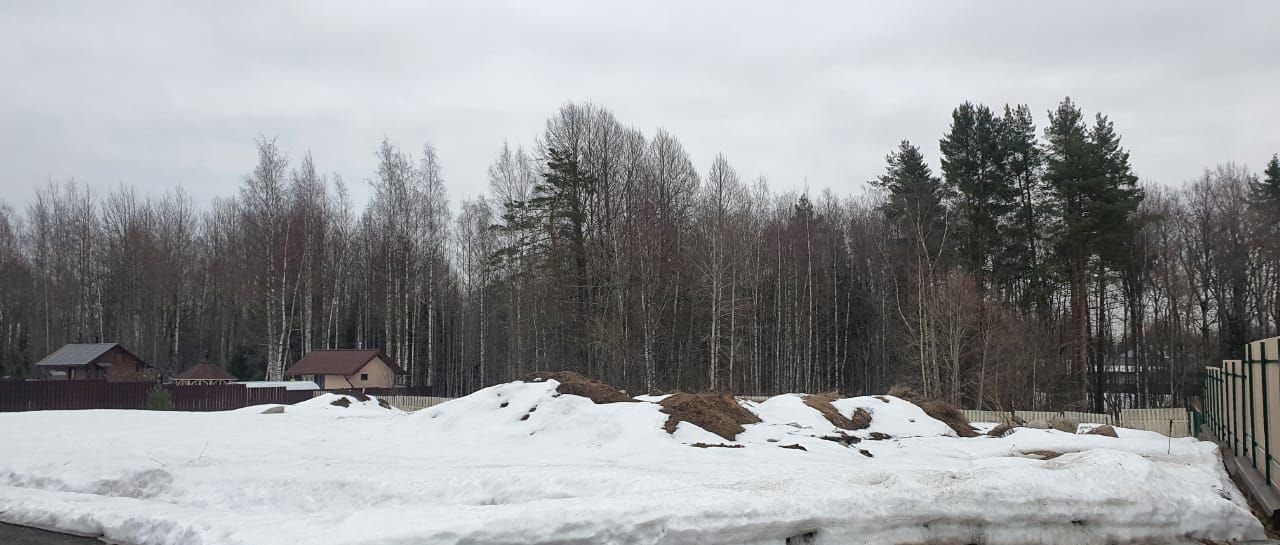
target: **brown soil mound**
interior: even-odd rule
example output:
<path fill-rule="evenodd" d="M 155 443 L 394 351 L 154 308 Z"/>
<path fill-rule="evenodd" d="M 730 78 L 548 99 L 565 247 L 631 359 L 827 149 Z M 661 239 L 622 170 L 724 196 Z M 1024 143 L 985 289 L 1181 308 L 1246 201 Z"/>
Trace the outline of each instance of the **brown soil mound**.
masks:
<path fill-rule="evenodd" d="M 838 393 L 834 392 L 804 396 L 803 400 L 804 404 L 818 411 L 834 426 L 848 430 L 859 430 L 869 427 L 871 416 L 865 409 L 858 408 L 851 419 L 844 416 L 835 409 L 831 402 L 839 398 Z"/>
<path fill-rule="evenodd" d="M 731 445 L 729 444 L 712 444 L 706 443 L 699 442 L 689 445 L 697 448 L 744 448 L 744 445 L 738 444 Z"/>
<path fill-rule="evenodd" d="M 1003 437 L 1013 429 L 1020 426 L 1012 422 L 1004 422 L 999 424 L 990 430 L 987 435 L 991 437 Z"/>
<path fill-rule="evenodd" d="M 869 440 L 884 440 L 891 439 L 892 436 L 884 433 L 878 432 L 871 432 L 869 436 Z"/>
<path fill-rule="evenodd" d="M 820 439 L 836 442 L 847 446 L 858 443 L 862 440 L 860 438 L 852 435 L 848 435 L 841 433 L 834 435 L 821 436 Z"/>
<path fill-rule="evenodd" d="M 1114 428 L 1109 425 L 1100 425 L 1085 433 L 1091 435 L 1101 435 L 1115 438 L 1119 438 Z"/>
<path fill-rule="evenodd" d="M 578 373 L 567 371 L 559 371 L 555 372 L 538 372 L 527 375 L 522 379 L 528 382 L 542 382 L 548 380 L 554 380 L 558 381 L 557 391 L 563 394 L 575 395 L 588 398 L 597 404 L 602 404 L 622 402 L 635 402 L 635 400 L 604 382 L 586 377 Z"/>
<path fill-rule="evenodd" d="M 1049 450 L 1033 450 L 1024 452 L 1022 454 L 1037 457 L 1043 460 L 1048 460 L 1053 459 L 1062 455 L 1060 452 Z"/>
<path fill-rule="evenodd" d="M 896 386 L 890 389 L 889 395 L 901 398 L 918 406 L 931 417 L 943 422 L 953 429 L 961 437 L 975 437 L 979 435 L 972 427 L 959 409 L 945 401 L 926 399 L 908 388 Z"/>
<path fill-rule="evenodd" d="M 744 430 L 743 425 L 762 422 L 758 417 L 738 404 L 737 400 L 728 394 L 706 393 L 701 394 L 675 393 L 659 402 L 663 412 L 669 415 L 664 427 L 668 433 L 674 433 L 680 421 L 691 423 L 731 441 Z"/>

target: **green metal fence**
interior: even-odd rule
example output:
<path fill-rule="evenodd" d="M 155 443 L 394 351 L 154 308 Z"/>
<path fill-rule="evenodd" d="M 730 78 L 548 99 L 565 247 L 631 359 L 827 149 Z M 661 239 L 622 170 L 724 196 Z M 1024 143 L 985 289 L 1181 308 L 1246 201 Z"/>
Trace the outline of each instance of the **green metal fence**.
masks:
<path fill-rule="evenodd" d="M 1280 398 L 1280 343 L 1280 336 L 1247 343 L 1243 360 L 1224 360 L 1220 366 L 1207 368 L 1203 374 L 1200 413 L 1196 418 L 1200 431 L 1213 437 L 1238 458 L 1264 476 L 1269 486 L 1277 487 L 1272 475 L 1276 460 L 1272 454 L 1272 438 L 1280 433 L 1280 429 L 1273 429 L 1273 424 L 1280 424 L 1280 418 L 1272 418 L 1271 413 L 1276 404 L 1269 400 L 1274 397 Z"/>

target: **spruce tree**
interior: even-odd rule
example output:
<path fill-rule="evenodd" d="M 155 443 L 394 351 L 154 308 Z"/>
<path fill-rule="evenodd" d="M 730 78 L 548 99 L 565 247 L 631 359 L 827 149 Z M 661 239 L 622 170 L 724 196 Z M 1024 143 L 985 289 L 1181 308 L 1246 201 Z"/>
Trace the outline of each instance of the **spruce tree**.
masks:
<path fill-rule="evenodd" d="M 886 156 L 886 172 L 871 183 L 888 191 L 887 202 L 881 205 L 886 217 L 896 224 L 903 233 L 920 237 L 924 246 L 932 249 L 931 253 L 935 253 L 946 235 L 946 202 L 950 194 L 947 187 L 931 171 L 919 149 L 904 139 L 898 149 Z"/>
<path fill-rule="evenodd" d="M 1274 209 L 1280 205 L 1280 155 L 1274 154 L 1268 162 L 1264 170 L 1261 180 L 1255 180 L 1250 183 L 1252 205 Z"/>
<path fill-rule="evenodd" d="M 582 168 L 577 156 L 552 147 L 547 152 L 546 168 L 541 181 L 534 185 L 530 199 L 507 203 L 508 212 L 503 216 L 504 222 L 495 229 L 512 234 L 513 243 L 495 253 L 493 259 L 499 261 L 521 256 L 534 258 L 549 276 L 572 279 L 570 285 L 557 286 L 567 291 L 561 299 L 568 302 L 567 337 L 575 350 L 586 356 L 586 324 L 590 321 L 591 295 L 588 255 L 588 208 L 598 189 L 596 178 Z"/>
<path fill-rule="evenodd" d="M 910 286 L 899 310 L 911 339 L 912 356 L 920 370 L 919 385 L 926 395 L 939 383 L 939 345 L 933 333 L 936 274 L 945 264 L 944 252 L 948 246 L 948 212 L 946 204 L 950 195 L 941 180 L 933 175 L 918 148 L 903 140 L 898 149 L 886 157 L 886 172 L 872 184 L 888 191 L 887 201 L 880 207 L 897 232 L 900 253 L 905 260 Z"/>

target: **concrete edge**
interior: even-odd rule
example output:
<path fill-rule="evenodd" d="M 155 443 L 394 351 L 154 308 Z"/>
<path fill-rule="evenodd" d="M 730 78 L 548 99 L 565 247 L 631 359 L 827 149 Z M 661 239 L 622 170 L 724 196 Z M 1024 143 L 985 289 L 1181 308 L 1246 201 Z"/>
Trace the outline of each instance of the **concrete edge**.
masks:
<path fill-rule="evenodd" d="M 1250 496 L 1265 512 L 1270 514 L 1270 521 L 1273 527 L 1280 527 L 1280 494 L 1273 486 L 1268 486 L 1263 475 L 1253 468 L 1250 461 L 1234 455 L 1228 452 L 1223 452 L 1224 462 L 1229 474 L 1234 477 L 1242 484 L 1243 492 Z"/>

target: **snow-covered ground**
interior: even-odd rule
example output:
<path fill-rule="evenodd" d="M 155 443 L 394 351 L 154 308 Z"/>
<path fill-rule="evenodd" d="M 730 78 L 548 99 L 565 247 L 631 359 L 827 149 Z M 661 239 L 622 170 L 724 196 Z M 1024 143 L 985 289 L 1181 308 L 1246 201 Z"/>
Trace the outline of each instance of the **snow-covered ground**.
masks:
<path fill-rule="evenodd" d="M 731 442 L 685 422 L 671 435 L 662 430 L 667 417 L 654 402 L 594 404 L 586 398 L 556 394 L 556 381 L 503 384 L 411 415 L 382 407 L 375 401 L 334 406 L 335 397 L 320 397 L 269 415 L 261 407 L 221 413 L 122 411 L 61 411 L 0 414 L 0 521 L 94 535 L 129 544 L 332 544 L 336 545 L 464 543 L 783 544 L 787 537 L 811 533 L 815 544 L 896 543 L 966 544 L 1163 543 L 1262 538 L 1264 532 L 1223 470 L 1213 444 L 1120 428 L 1119 439 L 1023 428 L 1003 438 L 963 438 L 910 403 L 890 396 L 836 400 L 832 405 L 847 417 L 861 407 L 872 414 L 872 427 L 851 433 L 864 439 L 850 446 L 820 438 L 836 431 L 824 417 L 793 394 L 745 405 L 762 419 Z M 1064 453 L 1047 461 L 1021 455 L 1036 449 Z M 739 444 L 744 448 L 694 448 L 696 443 Z M 892 435 L 892 439 L 870 440 L 871 432 Z"/>

